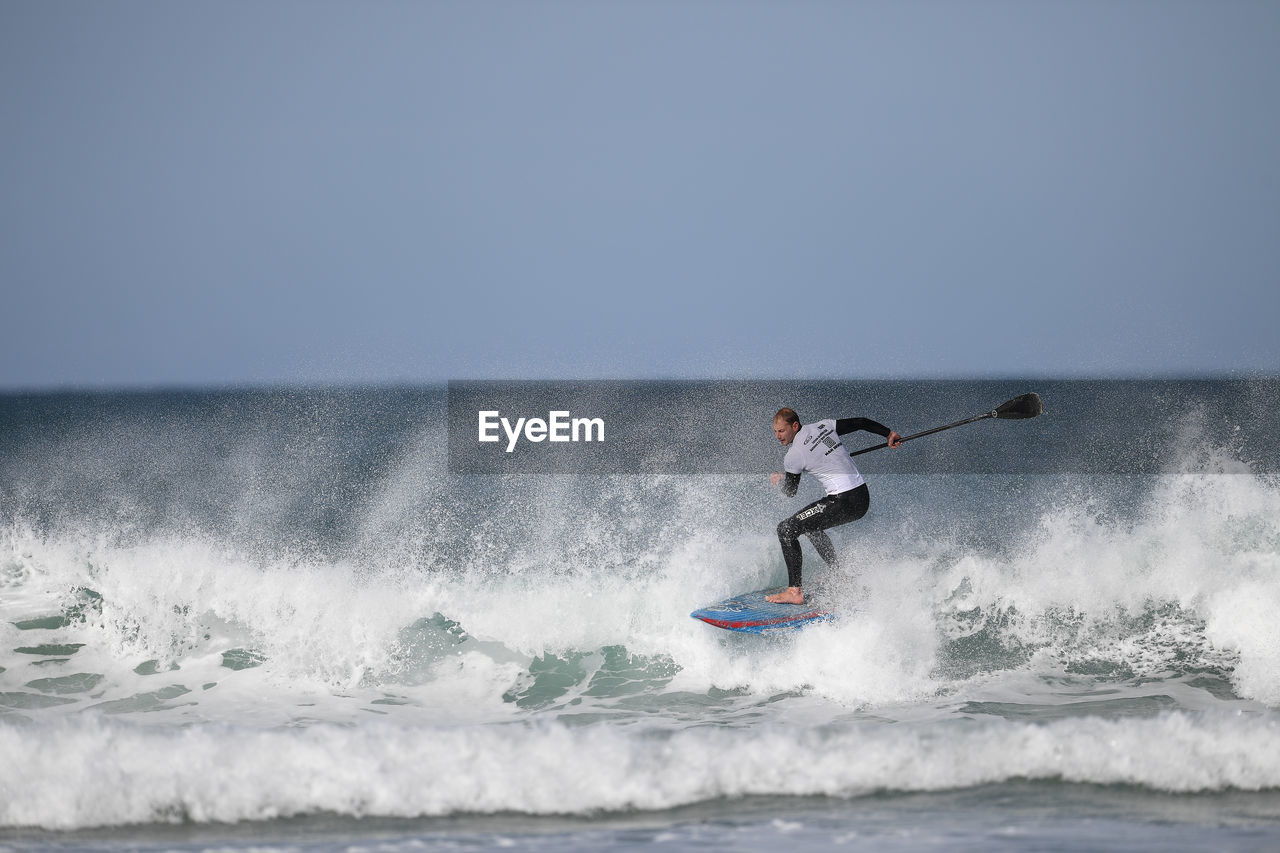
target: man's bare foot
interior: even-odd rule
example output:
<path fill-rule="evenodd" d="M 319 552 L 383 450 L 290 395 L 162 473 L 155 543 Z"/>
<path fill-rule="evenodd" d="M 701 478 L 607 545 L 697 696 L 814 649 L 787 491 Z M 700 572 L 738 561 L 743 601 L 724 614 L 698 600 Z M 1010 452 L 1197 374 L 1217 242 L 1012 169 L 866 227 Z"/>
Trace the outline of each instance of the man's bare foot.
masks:
<path fill-rule="evenodd" d="M 766 601 L 773 603 L 783 603 L 800 605 L 804 603 L 803 595 L 800 587 L 789 587 L 782 592 L 766 596 Z"/>

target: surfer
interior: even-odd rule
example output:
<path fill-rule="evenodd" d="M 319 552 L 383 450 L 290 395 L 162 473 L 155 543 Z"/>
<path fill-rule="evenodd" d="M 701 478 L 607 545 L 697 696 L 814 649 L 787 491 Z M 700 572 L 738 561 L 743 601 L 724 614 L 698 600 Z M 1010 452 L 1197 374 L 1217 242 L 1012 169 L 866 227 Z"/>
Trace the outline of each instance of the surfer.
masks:
<path fill-rule="evenodd" d="M 782 407 L 776 414 L 773 423 L 775 434 L 782 445 L 790 447 L 784 459 L 784 472 L 775 472 L 770 476 L 771 485 L 780 486 L 787 497 L 796 495 L 801 475 L 807 471 L 818 478 L 828 494 L 780 523 L 777 529 L 788 572 L 788 589 L 767 597 L 768 602 L 802 604 L 802 556 L 798 536 L 806 534 L 827 565 L 834 565 L 836 558 L 835 549 L 824 530 L 862 518 L 869 508 L 869 490 L 863 477 L 843 446 L 839 436 L 861 430 L 884 436 L 890 448 L 897 448 L 902 442 L 901 436 L 886 426 L 866 418 L 827 419 L 803 426 L 794 410 Z"/>

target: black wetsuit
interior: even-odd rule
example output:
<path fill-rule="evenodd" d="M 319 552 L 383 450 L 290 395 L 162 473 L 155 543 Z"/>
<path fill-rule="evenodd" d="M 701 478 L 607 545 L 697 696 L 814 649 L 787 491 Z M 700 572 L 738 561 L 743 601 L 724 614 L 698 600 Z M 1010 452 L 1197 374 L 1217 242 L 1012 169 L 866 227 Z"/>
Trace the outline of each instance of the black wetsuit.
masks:
<path fill-rule="evenodd" d="M 830 494 L 810 504 L 779 524 L 777 530 L 788 573 L 788 586 L 800 588 L 802 575 L 802 555 L 798 539 L 800 535 L 807 535 L 819 554 L 828 565 L 834 565 L 836 558 L 834 547 L 824 530 L 862 518 L 869 508 L 869 491 L 864 481 L 852 488 Z M 888 427 L 866 418 L 845 418 L 834 421 L 834 434 L 841 435 L 861 430 L 888 437 L 891 431 Z M 802 473 L 786 472 L 781 487 L 786 496 L 795 496 Z M 847 453 L 842 444 L 827 437 L 821 447 L 826 447 L 824 456 L 838 452 L 847 460 Z M 849 466 L 860 481 L 861 475 L 849 459 Z"/>

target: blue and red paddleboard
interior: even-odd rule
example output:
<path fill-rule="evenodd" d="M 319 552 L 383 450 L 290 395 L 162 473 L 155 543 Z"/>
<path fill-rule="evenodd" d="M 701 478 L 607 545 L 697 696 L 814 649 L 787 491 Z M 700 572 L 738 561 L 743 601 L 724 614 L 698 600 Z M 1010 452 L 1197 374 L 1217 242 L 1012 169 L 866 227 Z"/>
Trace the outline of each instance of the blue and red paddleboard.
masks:
<path fill-rule="evenodd" d="M 743 594 L 694 611 L 691 616 L 719 628 L 743 632 L 758 633 L 795 630 L 812 623 L 833 618 L 833 614 L 820 606 L 808 602 L 800 605 L 769 603 L 764 596 L 783 591 L 783 586 Z"/>

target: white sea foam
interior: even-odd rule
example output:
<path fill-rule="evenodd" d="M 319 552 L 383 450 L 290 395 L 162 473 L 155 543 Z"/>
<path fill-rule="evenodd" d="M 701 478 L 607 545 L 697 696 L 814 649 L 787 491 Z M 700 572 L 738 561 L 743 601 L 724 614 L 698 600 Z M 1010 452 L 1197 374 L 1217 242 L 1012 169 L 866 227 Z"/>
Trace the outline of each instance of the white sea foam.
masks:
<path fill-rule="evenodd" d="M 231 548 L 196 537 L 159 536 L 137 545 L 118 545 L 98 540 L 54 539 L 10 533 L 10 560 L 23 567 L 28 610 L 43 606 L 45 613 L 84 603 L 76 590 L 89 589 L 101 598 L 83 610 L 83 620 L 62 632 L 118 659 L 138 662 L 151 658 L 164 664 L 209 651 L 245 646 L 274 661 L 279 675 L 337 685 L 356 684 L 367 671 L 386 666 L 400 629 L 428 612 L 432 590 L 429 580 L 409 590 L 390 583 L 363 583 L 352 565 L 256 560 Z"/>
<path fill-rule="evenodd" d="M 1142 510 L 1121 523 L 1070 499 L 1045 509 L 1014 551 L 957 550 L 945 540 L 903 551 L 889 536 L 857 542 L 862 575 L 830 577 L 848 616 L 788 639 L 734 638 L 687 618 L 689 610 L 735 591 L 777 580 L 776 540 L 764 533 L 726 541 L 711 529 L 660 538 L 626 571 L 627 534 L 591 545 L 607 568 L 588 563 L 555 570 L 566 545 L 554 538 L 522 552 L 527 570 L 491 564 L 480 551 L 450 573 L 424 572 L 399 561 L 360 564 L 309 557 L 258 556 L 202 535 L 158 535 L 125 545 L 96 536 L 40 536 L 13 525 L 4 530 L 5 619 L 13 620 L 59 611 L 84 587 L 101 594 L 100 608 L 57 634 L 57 641 L 86 643 L 78 659 L 129 670 L 147 659 L 179 662 L 187 675 L 231 648 L 248 648 L 266 660 L 260 672 L 219 679 L 225 696 L 232 682 L 255 680 L 263 689 L 351 689 L 372 683 L 414 687 L 439 680 L 443 693 L 500 706 L 510 666 L 521 670 L 532 658 L 623 646 L 632 654 L 670 659 L 679 670 L 671 689 L 743 688 L 761 696 L 800 690 L 852 707 L 912 702 L 958 688 L 937 663 L 946 638 L 992 624 L 995 641 L 1043 651 L 1063 663 L 1105 658 L 1138 674 L 1160 673 L 1177 660 L 1179 665 L 1226 671 L 1240 696 L 1280 704 L 1280 632 L 1273 618 L 1280 599 L 1280 486 L 1260 477 L 1171 475 L 1154 481 Z M 470 667 L 440 660 L 443 652 L 406 644 L 405 629 L 437 612 L 462 627 L 474 645 L 444 652 L 470 654 Z M 683 507 L 695 498 L 677 493 Z"/>
<path fill-rule="evenodd" d="M 508 811 L 531 814 L 576 814 L 634 809 L 657 810 L 718 798 L 758 794 L 854 797 L 875 792 L 940 791 L 1020 779 L 1135 786 L 1166 792 L 1258 791 L 1280 788 L 1280 718 L 1273 714 L 1177 714 L 1114 720 L 1086 717 L 1039 724 L 992 719 L 923 725 L 768 726 L 677 730 L 603 725 L 518 724 L 446 727 L 407 727 L 375 722 L 353 728 L 329 725 L 268 730 L 219 725 L 159 729 L 88 716 L 0 729 L 0 825 L 66 828 L 160 821 L 239 821 L 323 812 L 357 816 L 417 816 Z"/>
<path fill-rule="evenodd" d="M 1001 629 L 1006 639 L 1035 646 L 1051 645 L 1067 656 L 1106 652 L 1136 671 L 1162 671 L 1179 655 L 1184 666 L 1210 668 L 1228 666 L 1238 693 L 1271 704 L 1280 703 L 1280 631 L 1273 616 L 1280 606 L 1280 485 L 1271 479 L 1242 475 L 1170 475 L 1155 480 L 1138 517 L 1123 523 L 1107 519 L 1084 505 L 1058 507 L 1044 513 L 1016 559 L 971 551 L 938 577 L 933 591 L 940 611 L 953 612 L 977 608 L 999 611 L 1009 617 Z M 1146 618 L 1142 636 L 1134 636 L 1133 621 Z"/>

